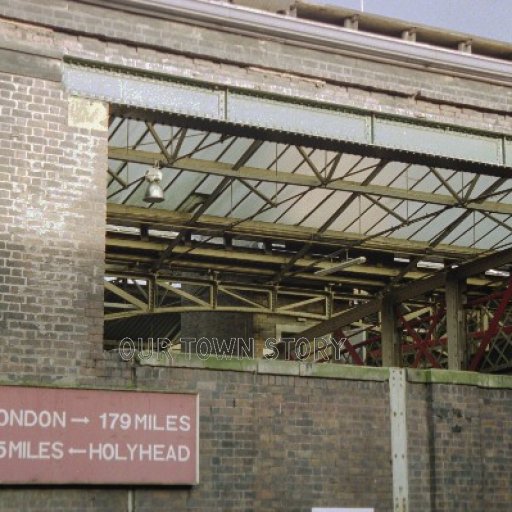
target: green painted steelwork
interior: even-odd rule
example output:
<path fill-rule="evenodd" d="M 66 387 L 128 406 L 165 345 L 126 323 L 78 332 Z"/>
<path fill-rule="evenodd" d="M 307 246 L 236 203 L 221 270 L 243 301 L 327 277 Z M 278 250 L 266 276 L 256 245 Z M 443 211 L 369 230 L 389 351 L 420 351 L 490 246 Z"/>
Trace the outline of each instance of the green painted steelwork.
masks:
<path fill-rule="evenodd" d="M 363 151 L 369 156 L 460 170 L 472 170 L 484 174 L 508 177 L 512 170 L 512 143 L 505 134 L 469 129 L 453 125 L 428 122 L 407 117 L 390 116 L 367 110 L 345 108 L 334 104 L 307 102 L 300 98 L 259 94 L 236 87 L 178 79 L 171 76 L 142 73 L 137 69 L 94 67 L 84 62 L 74 63 L 64 63 L 63 80 L 69 93 L 107 101 L 118 107 L 151 111 L 180 117 L 183 123 L 198 121 L 214 123 L 213 127 L 229 127 L 233 130 L 264 130 L 267 136 L 273 133 L 290 137 L 305 137 L 326 143 L 330 147 L 343 146 L 346 150 Z"/>

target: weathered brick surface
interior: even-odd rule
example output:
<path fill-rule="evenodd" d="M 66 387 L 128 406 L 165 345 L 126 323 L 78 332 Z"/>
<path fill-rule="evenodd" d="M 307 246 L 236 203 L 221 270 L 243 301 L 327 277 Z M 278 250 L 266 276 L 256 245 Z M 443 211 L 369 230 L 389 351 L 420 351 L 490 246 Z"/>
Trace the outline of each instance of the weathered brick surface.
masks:
<path fill-rule="evenodd" d="M 312 506 L 332 506 L 336 505 L 373 506 L 378 512 L 391 512 L 391 481 L 389 415 L 386 383 L 314 379 L 275 375 L 257 375 L 247 372 L 213 371 L 182 368 L 164 368 L 138 367 L 132 379 L 124 379 L 124 386 L 135 383 L 139 389 L 200 393 L 200 484 L 193 488 L 137 488 L 133 490 L 133 510 L 138 512 L 181 511 L 259 511 L 263 510 L 309 512 Z M 127 510 L 129 488 L 104 490 L 93 487 L 73 490 L 25 488 L 0 490 L 0 510 L 79 511 Z M 95 381 L 98 386 L 122 386 L 121 379 L 104 377 Z M 117 358 L 113 356 L 106 361 L 111 370 L 120 367 Z"/>
<path fill-rule="evenodd" d="M 432 412 L 431 401 L 432 387 L 420 385 L 409 385 L 407 398 L 408 414 L 408 444 L 409 466 L 410 496 L 412 510 L 432 510 L 431 505 L 432 501 L 431 490 L 431 477 L 436 474 L 434 470 L 435 460 L 431 448 L 434 443 L 432 423 Z"/>
<path fill-rule="evenodd" d="M 74 384 L 200 392 L 201 398 L 201 485 L 193 489 L 135 489 L 133 499 L 134 511 L 206 510 L 310 510 L 311 506 L 374 506 L 377 512 L 391 511 L 390 435 L 387 385 L 379 383 L 170 368 L 160 369 L 134 369 L 102 350 L 106 132 L 73 128 L 68 125 L 68 98 L 60 83 L 0 72 L 0 372 L 2 379 L 19 382 L 65 381 Z M 19 42 L 35 49 L 56 50 L 65 54 L 245 88 L 481 128 L 510 131 L 511 88 L 321 52 L 304 50 L 278 42 L 255 42 L 242 36 L 131 15 L 69 1 L 0 0 L 0 32 L 0 41 Z M 510 391 L 482 390 L 473 387 L 411 385 L 408 397 L 412 510 L 445 512 L 475 510 L 498 512 L 510 509 L 512 483 L 510 478 L 512 413 Z M 128 509 L 129 489 L 69 488 L 1 488 L 1 511 L 95 511 Z M 259 338 L 273 333 L 272 327 L 259 320 Z"/>
<path fill-rule="evenodd" d="M 66 0 L 54 0 L 43 7 L 34 0 L 19 0 L 12 2 L 5 0 L 0 3 L 0 16 L 53 27 L 55 31 L 40 28 L 27 34 L 23 28 L 5 27 L 1 32 L 17 30 L 21 41 L 58 48 L 65 54 L 208 81 L 343 105 L 374 109 L 383 112 L 498 131 L 509 131 L 511 126 L 509 114 L 512 109 L 512 93 L 510 87 L 436 73 L 427 70 L 408 68 L 322 51 L 309 50 L 280 42 L 259 40 L 257 46 L 252 38 L 164 20 L 126 13 Z M 98 37 L 109 42 L 98 41 Z"/>
<path fill-rule="evenodd" d="M 14 380 L 33 379 L 44 380 L 75 379 L 87 372 L 82 363 L 94 359 L 102 340 L 102 315 L 105 206 L 106 133 L 68 127 L 67 96 L 59 84 L 31 78 L 0 74 L 0 242 L 2 265 L 0 280 L 0 352 L 2 372 Z"/>
<path fill-rule="evenodd" d="M 139 387 L 189 391 L 199 391 L 201 403 L 201 484 L 191 492 L 187 490 L 136 491 L 136 511 L 184 510 L 253 511 L 269 510 L 308 511 L 314 506 L 331 506 L 342 504 L 357 506 L 373 506 L 379 511 L 391 511 L 389 432 L 389 418 L 386 383 L 308 379 L 286 376 L 254 375 L 250 373 L 204 371 L 178 368 L 168 369 L 138 368 L 137 383 Z"/>
<path fill-rule="evenodd" d="M 0 509 L 4 512 L 35 512 L 43 510 L 58 512 L 78 511 L 83 512 L 104 512 L 123 511 L 127 510 L 127 491 L 118 489 L 107 489 L 51 488 L 24 487 L 17 489 L 0 489 Z"/>
<path fill-rule="evenodd" d="M 480 390 L 480 430 L 481 449 L 479 454 L 482 465 L 482 487 L 484 491 L 482 510 L 492 510 L 503 512 L 510 510 L 512 499 L 512 473 L 510 469 L 512 465 L 512 445 L 511 441 L 512 431 L 512 402 L 510 390 Z"/>
<path fill-rule="evenodd" d="M 191 339 L 187 351 L 194 353 L 198 350 L 198 343 L 202 338 L 206 338 L 205 342 L 205 347 L 210 346 L 214 353 L 229 353 L 243 355 L 245 350 L 251 356 L 253 352 L 253 345 L 252 340 L 254 336 L 251 315 L 241 314 L 233 312 L 199 312 L 195 313 L 181 314 L 181 338 Z M 238 342 L 230 341 L 234 338 L 241 341 Z"/>
<path fill-rule="evenodd" d="M 512 475 L 508 468 L 512 460 L 510 441 L 512 434 L 512 404 L 510 390 L 493 390 L 467 386 L 445 385 L 411 385 L 409 389 L 409 445 L 412 510 L 460 511 L 479 510 L 509 511 L 512 498 Z"/>

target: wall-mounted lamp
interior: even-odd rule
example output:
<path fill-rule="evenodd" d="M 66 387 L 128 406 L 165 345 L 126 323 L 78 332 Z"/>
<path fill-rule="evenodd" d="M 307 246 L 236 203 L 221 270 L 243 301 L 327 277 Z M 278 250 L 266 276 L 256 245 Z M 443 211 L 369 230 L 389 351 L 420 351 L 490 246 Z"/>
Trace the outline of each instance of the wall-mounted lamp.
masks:
<path fill-rule="evenodd" d="M 159 203 L 164 201 L 164 193 L 160 183 L 162 179 L 162 173 L 157 164 L 155 164 L 155 167 L 146 171 L 145 178 L 147 185 L 146 193 L 144 197 L 144 201 L 148 203 Z"/>

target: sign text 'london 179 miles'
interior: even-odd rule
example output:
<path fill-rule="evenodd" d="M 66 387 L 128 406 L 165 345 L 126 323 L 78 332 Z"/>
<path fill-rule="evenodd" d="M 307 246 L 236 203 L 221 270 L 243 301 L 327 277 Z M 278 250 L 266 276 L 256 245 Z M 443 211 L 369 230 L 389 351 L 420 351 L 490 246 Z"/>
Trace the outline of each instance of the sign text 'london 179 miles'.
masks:
<path fill-rule="evenodd" d="M 198 483 L 198 417 L 198 394 L 145 393 L 141 392 L 63 389 L 8 386 L 0 386 L 0 483 L 37 484 L 126 484 L 193 485 Z"/>

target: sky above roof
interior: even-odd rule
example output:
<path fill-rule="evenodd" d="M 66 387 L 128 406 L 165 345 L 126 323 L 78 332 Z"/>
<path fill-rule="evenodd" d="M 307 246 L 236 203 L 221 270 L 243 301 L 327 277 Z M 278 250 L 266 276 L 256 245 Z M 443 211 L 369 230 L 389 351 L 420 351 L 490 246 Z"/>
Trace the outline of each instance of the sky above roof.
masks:
<path fill-rule="evenodd" d="M 321 3 L 327 3 L 360 10 L 363 8 L 364 12 L 372 13 L 390 17 L 470 34 L 478 36 L 512 43 L 512 0 L 507 0 L 325 0 Z"/>

